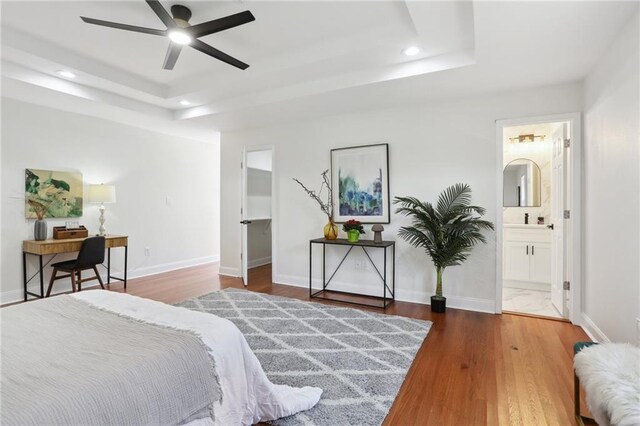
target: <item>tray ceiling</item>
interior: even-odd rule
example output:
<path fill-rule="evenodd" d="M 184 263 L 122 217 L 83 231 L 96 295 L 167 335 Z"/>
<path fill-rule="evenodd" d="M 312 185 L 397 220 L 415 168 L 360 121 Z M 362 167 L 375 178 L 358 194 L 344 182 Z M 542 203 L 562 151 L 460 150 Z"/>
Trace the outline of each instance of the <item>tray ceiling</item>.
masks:
<path fill-rule="evenodd" d="M 284 120 L 290 115 L 284 111 L 303 109 L 292 116 L 330 114 L 332 102 L 346 103 L 354 109 L 416 101 L 455 94 L 462 89 L 473 92 L 568 82 L 582 79 L 637 4 L 621 2 L 564 2 L 406 2 L 402 1 L 350 2 L 199 1 L 163 2 L 165 9 L 178 2 L 193 10 L 192 24 L 250 9 L 257 21 L 203 38 L 205 42 L 251 65 L 243 72 L 188 48 L 183 52 L 173 72 L 161 69 L 168 42 L 166 38 L 86 25 L 79 15 L 154 28 L 164 27 L 144 1 L 2 1 L 2 55 L 3 95 L 41 103 L 49 102 L 66 110 L 99 111 L 102 116 L 114 119 L 130 113 L 130 122 L 160 123 L 179 132 L 192 131 L 195 138 L 213 131 L 267 124 L 247 117 L 259 117 L 262 109 L 273 121 Z M 421 48 L 420 54 L 408 58 L 401 51 L 412 44 Z M 63 68 L 78 75 L 74 80 L 66 80 L 55 73 Z M 188 100 L 191 106 L 180 105 L 180 100 Z M 364 98 L 363 102 L 353 101 L 353 96 Z M 284 112 L 280 115 L 272 113 L 275 108 Z"/>

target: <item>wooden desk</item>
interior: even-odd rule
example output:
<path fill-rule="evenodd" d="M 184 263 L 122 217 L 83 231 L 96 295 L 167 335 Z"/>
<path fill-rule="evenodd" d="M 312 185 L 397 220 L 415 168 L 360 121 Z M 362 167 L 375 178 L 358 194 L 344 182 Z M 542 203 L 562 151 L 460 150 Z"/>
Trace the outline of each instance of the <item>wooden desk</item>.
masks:
<path fill-rule="evenodd" d="M 51 262 L 56 255 L 62 253 L 78 252 L 85 238 L 74 238 L 72 239 L 50 239 L 42 241 L 30 240 L 23 241 L 23 269 L 24 301 L 28 300 L 28 295 L 40 298 L 44 298 L 44 283 L 43 268 L 44 270 L 43 259 L 43 255 L 53 255 L 46 264 Z M 105 238 L 105 247 L 107 250 L 107 284 L 112 279 L 124 282 L 124 287 L 126 290 L 127 280 L 128 240 L 128 236 L 112 235 L 107 235 Z M 124 274 L 123 278 L 111 276 L 111 248 L 117 248 L 122 246 L 125 250 L 124 265 Z M 39 271 L 29 279 L 27 277 L 27 254 L 34 255 L 39 257 Z M 28 291 L 27 286 L 28 282 L 39 274 L 40 278 L 40 294 L 33 293 Z"/>

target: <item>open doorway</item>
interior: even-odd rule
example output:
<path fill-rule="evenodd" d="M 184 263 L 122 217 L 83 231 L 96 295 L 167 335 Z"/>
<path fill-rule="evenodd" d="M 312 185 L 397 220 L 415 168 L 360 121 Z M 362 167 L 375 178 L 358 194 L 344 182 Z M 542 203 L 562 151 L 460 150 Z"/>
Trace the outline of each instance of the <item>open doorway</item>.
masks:
<path fill-rule="evenodd" d="M 242 222 L 243 226 L 242 239 L 242 263 L 243 279 L 245 286 L 254 281 L 271 280 L 272 248 L 272 187 L 273 161 L 271 149 L 246 149 L 243 171 L 243 187 Z"/>
<path fill-rule="evenodd" d="M 572 152 L 578 118 L 573 115 L 546 120 L 539 119 L 498 122 L 498 153 L 501 167 L 499 195 L 498 224 L 497 312 L 506 312 L 560 319 L 579 319 L 579 268 L 579 258 L 573 256 L 579 234 L 579 225 L 571 208 L 579 200 L 575 180 L 579 173 L 573 160 L 577 152 Z"/>

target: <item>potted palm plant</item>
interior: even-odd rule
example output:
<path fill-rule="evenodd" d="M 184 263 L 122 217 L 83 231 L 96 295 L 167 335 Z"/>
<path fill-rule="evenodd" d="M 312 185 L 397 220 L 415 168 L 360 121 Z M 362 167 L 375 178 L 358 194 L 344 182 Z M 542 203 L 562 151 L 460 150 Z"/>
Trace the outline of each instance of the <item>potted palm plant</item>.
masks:
<path fill-rule="evenodd" d="M 456 184 L 447 188 L 439 195 L 437 205 L 421 201 L 413 197 L 396 197 L 393 203 L 400 206 L 395 212 L 413 218 L 411 226 L 402 226 L 397 235 L 415 247 L 423 248 L 431 259 L 436 269 L 436 294 L 431 297 L 431 311 L 441 313 L 446 311 L 446 300 L 442 292 L 442 278 L 444 270 L 448 267 L 458 265 L 466 260 L 474 246 L 480 242 L 486 243 L 482 230 L 495 229 L 492 222 L 481 219 L 486 211 L 482 207 L 471 205 L 471 188 L 466 184 Z"/>

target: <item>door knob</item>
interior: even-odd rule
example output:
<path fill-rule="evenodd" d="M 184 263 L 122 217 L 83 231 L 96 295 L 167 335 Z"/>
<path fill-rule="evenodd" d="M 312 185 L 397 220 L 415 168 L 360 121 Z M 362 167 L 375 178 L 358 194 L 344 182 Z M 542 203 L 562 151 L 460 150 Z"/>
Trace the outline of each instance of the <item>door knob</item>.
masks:
<path fill-rule="evenodd" d="M 549 224 L 551 225 L 547 225 L 547 229 L 548 228 L 552 230 L 554 229 L 554 224 Z"/>

